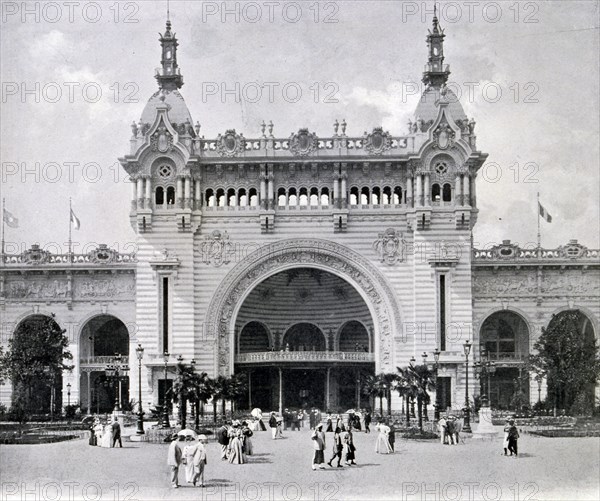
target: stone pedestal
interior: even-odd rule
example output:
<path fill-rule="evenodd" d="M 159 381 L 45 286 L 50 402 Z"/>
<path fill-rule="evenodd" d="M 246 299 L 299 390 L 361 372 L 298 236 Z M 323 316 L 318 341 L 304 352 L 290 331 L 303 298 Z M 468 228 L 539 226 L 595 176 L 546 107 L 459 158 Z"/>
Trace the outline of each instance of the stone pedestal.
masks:
<path fill-rule="evenodd" d="M 478 414 L 479 416 L 479 422 L 477 426 L 472 435 L 472 439 L 477 440 L 493 440 L 499 437 L 499 429 L 492 424 L 492 413 L 490 407 L 481 407 Z"/>

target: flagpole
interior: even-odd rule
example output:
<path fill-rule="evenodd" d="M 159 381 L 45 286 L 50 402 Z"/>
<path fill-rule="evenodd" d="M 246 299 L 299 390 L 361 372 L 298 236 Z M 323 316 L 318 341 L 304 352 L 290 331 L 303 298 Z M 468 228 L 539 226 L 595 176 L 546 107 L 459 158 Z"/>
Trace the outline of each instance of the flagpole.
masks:
<path fill-rule="evenodd" d="M 541 237 L 540 216 L 540 207 L 539 196 L 539 192 L 537 192 L 537 206 L 538 204 L 537 211 L 537 240 L 538 258 L 541 253 Z"/>
<path fill-rule="evenodd" d="M 5 261 L 4 257 L 5 241 L 5 199 L 3 196 L 2 203 L 2 227 L 1 246 L 1 250 L 0 254 L 1 264 L 4 265 L 4 261 Z"/>
<path fill-rule="evenodd" d="M 72 200 L 70 196 L 69 201 L 69 235 L 68 244 L 69 262 L 71 263 L 73 262 L 72 249 Z"/>

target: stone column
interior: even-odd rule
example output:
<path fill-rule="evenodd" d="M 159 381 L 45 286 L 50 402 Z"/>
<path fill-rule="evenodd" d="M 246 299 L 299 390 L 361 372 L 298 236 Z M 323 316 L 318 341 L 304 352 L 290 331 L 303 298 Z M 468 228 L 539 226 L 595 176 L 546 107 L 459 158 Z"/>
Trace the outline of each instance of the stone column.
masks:
<path fill-rule="evenodd" d="M 476 187 L 475 176 L 471 177 L 470 178 L 470 184 L 471 190 L 470 188 L 471 199 L 471 203 L 472 207 L 476 207 L 477 206 L 476 201 Z"/>
<path fill-rule="evenodd" d="M 336 173 L 334 178 L 333 191 L 333 200 L 331 204 L 330 205 L 337 207 L 339 207 L 339 202 L 340 198 L 339 193 L 339 178 Z"/>
<path fill-rule="evenodd" d="M 150 209 L 152 206 L 152 189 L 151 180 L 150 176 L 146 176 L 148 177 L 145 177 L 145 203 L 144 205 L 146 209 Z"/>
<path fill-rule="evenodd" d="M 201 208 L 201 184 L 199 180 L 195 180 L 195 209 L 200 210 Z"/>
<path fill-rule="evenodd" d="M 86 390 L 87 396 L 87 414 L 90 415 L 91 413 L 91 371 L 87 370 L 89 371 L 86 371 L 87 381 L 87 392 Z"/>
<path fill-rule="evenodd" d="M 407 179 L 407 185 L 405 193 L 405 198 L 406 204 L 410 207 L 412 207 L 413 203 L 413 179 L 410 175 Z"/>
<path fill-rule="evenodd" d="M 136 190 L 137 194 L 137 198 L 136 202 L 137 206 L 137 209 L 142 209 L 143 207 L 144 185 L 144 178 L 140 176 L 137 179 L 137 188 Z"/>
<path fill-rule="evenodd" d="M 344 172 L 341 177 L 341 204 L 342 208 L 346 208 L 347 206 L 347 174 Z"/>
<path fill-rule="evenodd" d="M 191 178 L 187 175 L 184 179 L 184 208 L 190 208 L 191 202 Z"/>
<path fill-rule="evenodd" d="M 461 176 L 462 175 L 458 174 L 455 179 L 455 204 L 459 205 L 463 205 L 462 188 Z"/>
<path fill-rule="evenodd" d="M 419 172 L 416 177 L 416 201 L 415 206 L 421 207 L 423 205 L 422 190 L 422 176 Z"/>
<path fill-rule="evenodd" d="M 326 395 L 325 393 L 326 401 L 326 410 L 328 410 L 330 406 L 330 376 L 331 368 L 327 368 L 326 377 Z"/>
<path fill-rule="evenodd" d="M 131 182 L 131 195 L 132 201 L 131 206 L 134 211 L 137 207 L 137 197 L 138 199 L 137 190 L 137 186 L 138 182 L 133 180 Z"/>
<path fill-rule="evenodd" d="M 283 388 L 282 369 L 280 368 L 278 369 L 279 373 L 279 414 L 282 414 L 283 408 Z"/>
<path fill-rule="evenodd" d="M 260 203 L 259 205 L 264 208 L 268 207 L 267 206 L 266 201 L 267 203 L 267 196 L 266 175 L 264 171 L 264 164 L 261 169 L 260 186 Z"/>
<path fill-rule="evenodd" d="M 431 205 L 430 180 L 430 175 L 428 172 L 424 174 L 424 204 L 425 206 L 429 206 Z"/>
<path fill-rule="evenodd" d="M 181 177 L 177 177 L 176 186 L 176 203 L 178 208 L 183 208 L 183 178 Z"/>
<path fill-rule="evenodd" d="M 470 177 L 468 173 L 466 173 L 463 178 L 463 187 L 464 205 L 469 206 L 470 204 Z"/>
<path fill-rule="evenodd" d="M 267 203 L 268 208 L 272 208 L 273 204 L 274 194 L 273 178 L 273 174 L 269 173 L 267 179 L 267 185 L 268 187 L 267 191 L 268 201 L 268 205 Z"/>

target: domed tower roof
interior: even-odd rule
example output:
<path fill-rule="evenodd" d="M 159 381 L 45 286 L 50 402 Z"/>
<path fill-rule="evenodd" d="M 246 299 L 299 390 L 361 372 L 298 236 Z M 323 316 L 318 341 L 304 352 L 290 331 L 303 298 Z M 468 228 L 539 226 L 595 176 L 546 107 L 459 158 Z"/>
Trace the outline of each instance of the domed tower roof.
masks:
<path fill-rule="evenodd" d="M 441 94 L 440 95 L 441 88 L 429 87 L 422 95 L 414 114 L 415 118 L 421 118 L 425 123 L 436 120 L 438 115 L 439 109 L 436 103 L 439 101 Z M 467 118 L 463 108 L 458 98 L 452 90 L 447 87 L 445 89 L 445 99 L 449 102 L 447 109 L 451 115 L 454 121 L 463 120 Z"/>
<path fill-rule="evenodd" d="M 156 106 L 163 103 L 162 97 L 164 94 L 164 103 L 169 106 L 168 115 L 171 121 L 175 123 L 184 123 L 188 121 L 193 124 L 191 115 L 182 95 L 177 89 L 169 91 L 163 89 L 161 89 L 151 96 L 142 113 L 141 118 L 141 123 L 153 123 L 156 116 Z"/>
<path fill-rule="evenodd" d="M 159 86 L 159 90 L 151 96 L 142 113 L 141 118 L 141 123 L 153 123 L 156 116 L 156 107 L 163 102 L 169 106 L 168 113 L 170 120 L 175 123 L 184 123 L 188 121 L 192 124 L 192 117 L 179 90 L 183 85 L 183 79 L 177 61 L 177 52 L 178 42 L 176 36 L 171 30 L 171 22 L 167 18 L 165 34 L 160 34 L 161 52 L 162 50 L 161 67 L 157 69 L 155 77 Z"/>

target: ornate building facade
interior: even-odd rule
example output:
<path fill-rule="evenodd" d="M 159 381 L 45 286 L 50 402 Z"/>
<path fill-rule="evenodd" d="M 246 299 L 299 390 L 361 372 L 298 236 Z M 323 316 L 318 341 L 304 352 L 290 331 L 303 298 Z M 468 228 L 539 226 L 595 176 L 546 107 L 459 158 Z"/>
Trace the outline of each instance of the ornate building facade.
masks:
<path fill-rule="evenodd" d="M 378 127 L 360 137 L 347 137 L 345 122 L 334 124 L 333 134 L 323 137 L 303 127 L 288 137 L 275 137 L 272 124 L 262 124 L 262 136 L 250 139 L 232 129 L 211 140 L 201 137 L 180 91 L 184 81 L 177 63 L 178 43 L 169 21 L 161 39 L 161 67 L 156 76 L 159 88 L 146 105 L 138 123 L 133 122 L 128 154 L 118 160 L 133 181 L 130 221 L 137 234 L 137 253 L 123 255 L 103 246 L 86 255 L 54 255 L 34 247 L 22 255 L 3 255 L 0 270 L 0 310 L 3 318 L 4 344 L 21 323 L 55 312 L 57 323 L 68 330 L 76 368 L 62 379 L 63 393 L 69 383 L 73 400 L 89 411 L 110 407 L 112 397 L 100 382 L 105 367 L 117 350 L 137 369 L 135 350 L 139 342 L 145 349 L 141 380 L 144 404 L 159 403 L 172 380 L 177 354 L 211 376 L 246 372 L 250 381 L 247 405 L 271 409 L 308 405 L 333 410 L 366 405 L 358 387 L 363 375 L 394 371 L 422 354 L 440 350 L 437 389 L 442 406 L 462 407 L 466 380 L 464 341 L 474 342 L 469 364 L 485 350 L 499 367 L 490 384 L 492 405 L 507 406 L 518 385 L 535 403 L 539 386 L 521 370 L 534 342 L 556 314 L 573 309 L 583 312 L 582 336 L 598 336 L 600 309 L 600 254 L 573 241 L 557 249 L 521 249 L 507 241 L 488 250 L 472 249 L 471 236 L 477 217 L 476 177 L 488 155 L 477 149 L 474 120 L 468 118 L 455 95 L 445 85 L 451 70 L 444 62 L 444 34 L 436 18 L 427 37 L 428 59 L 422 79 L 427 86 L 404 136 L 394 135 Z M 10 385 L 3 386 L 0 395 L 4 403 L 10 403 Z M 137 396 L 138 378 L 131 376 L 128 391 Z M 478 395 L 479 385 L 471 381 L 470 395 Z M 172 354 L 166 365 L 162 354 Z"/>

